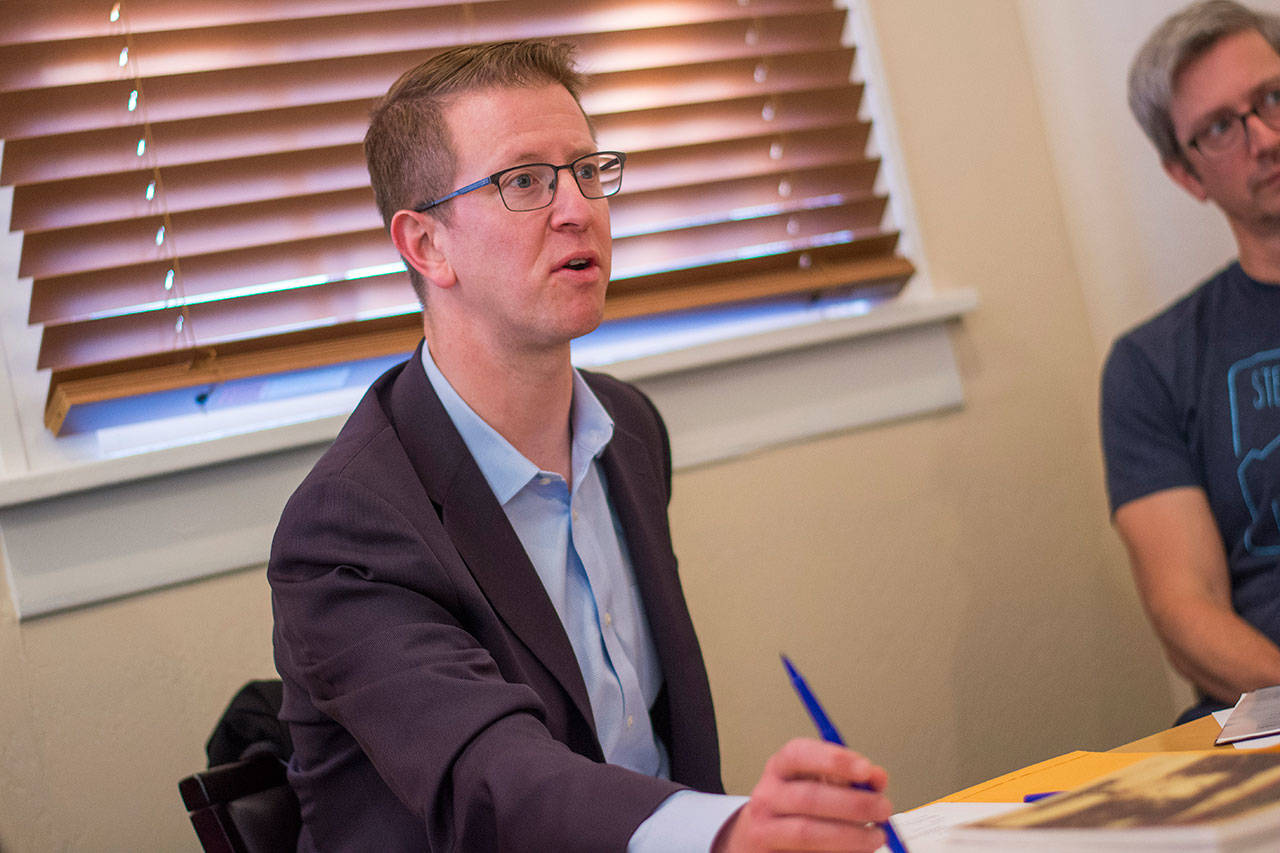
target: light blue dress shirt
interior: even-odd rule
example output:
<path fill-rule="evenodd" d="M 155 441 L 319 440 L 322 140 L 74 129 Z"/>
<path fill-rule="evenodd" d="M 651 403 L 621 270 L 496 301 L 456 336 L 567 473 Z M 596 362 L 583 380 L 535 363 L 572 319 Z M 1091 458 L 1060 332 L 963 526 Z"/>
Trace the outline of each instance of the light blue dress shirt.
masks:
<path fill-rule="evenodd" d="M 648 711 L 661 688 L 662 676 L 626 545 L 625 535 L 608 500 L 607 484 L 598 457 L 613 436 L 613 422 L 583 379 L 575 371 L 572 410 L 571 484 L 558 474 L 540 470 L 474 412 L 449 384 L 424 347 L 422 361 L 430 382 L 523 545 L 566 630 L 584 678 L 599 739 L 606 761 L 652 776 L 669 778 L 667 750 L 653 731 Z M 746 799 L 683 790 L 668 798 L 634 833 L 628 847 L 630 853 L 706 851 L 720 826 Z"/>

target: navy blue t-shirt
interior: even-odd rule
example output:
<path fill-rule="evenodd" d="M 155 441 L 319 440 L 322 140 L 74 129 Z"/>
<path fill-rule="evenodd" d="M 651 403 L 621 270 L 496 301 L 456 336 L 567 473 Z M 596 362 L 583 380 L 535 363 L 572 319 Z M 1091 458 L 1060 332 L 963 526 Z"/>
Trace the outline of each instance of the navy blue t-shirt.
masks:
<path fill-rule="evenodd" d="M 1189 485 L 1203 488 L 1225 545 L 1235 611 L 1280 645 L 1280 286 L 1255 281 L 1235 262 L 1178 302 L 1117 340 L 1108 357 L 1102 377 L 1101 425 L 1111 512 L 1127 502 L 1164 489 Z"/>

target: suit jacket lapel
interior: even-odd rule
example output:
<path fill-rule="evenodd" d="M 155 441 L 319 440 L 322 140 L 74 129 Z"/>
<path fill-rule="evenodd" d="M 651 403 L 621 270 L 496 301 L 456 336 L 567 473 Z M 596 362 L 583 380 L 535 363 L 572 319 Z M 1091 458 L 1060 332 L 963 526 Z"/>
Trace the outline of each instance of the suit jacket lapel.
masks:
<path fill-rule="evenodd" d="M 388 411 L 401 441 L 439 515 L 445 531 L 498 616 L 561 685 L 595 736 L 595 726 L 585 685 L 573 649 L 556 612 L 534 568 L 498 502 L 434 392 L 422 366 L 420 346 L 392 387 Z"/>
<path fill-rule="evenodd" d="M 633 435 L 619 428 L 601 457 L 609 489 L 610 498 L 623 530 L 653 637 L 664 672 L 669 674 L 670 652 L 674 603 L 678 612 L 683 601 L 678 586 L 672 582 L 677 576 L 665 524 L 665 496 L 660 484 L 648 473 L 653 467 L 652 461 L 636 461 L 636 454 L 641 454 L 641 459 L 648 457 L 648 450 Z"/>
<path fill-rule="evenodd" d="M 724 791 L 719 775 L 719 752 L 713 706 L 703 658 L 679 580 L 676 557 L 672 549 L 667 517 L 668 490 L 659 476 L 661 461 L 653 459 L 654 449 L 619 424 L 602 458 L 613 507 L 624 531 L 638 586 L 665 681 L 671 730 L 668 745 L 672 779 L 705 791 Z M 602 388 L 594 388 L 616 423 L 620 421 Z"/>

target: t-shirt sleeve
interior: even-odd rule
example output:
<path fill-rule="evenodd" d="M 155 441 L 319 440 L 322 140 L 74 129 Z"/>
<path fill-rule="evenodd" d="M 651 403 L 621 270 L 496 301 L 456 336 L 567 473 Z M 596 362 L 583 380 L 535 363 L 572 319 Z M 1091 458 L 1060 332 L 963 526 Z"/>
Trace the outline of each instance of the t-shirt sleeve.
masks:
<path fill-rule="evenodd" d="M 1101 431 L 1110 509 L 1112 513 L 1127 502 L 1169 488 L 1203 485 L 1190 447 L 1183 416 L 1172 387 L 1169 374 L 1162 374 L 1145 351 L 1129 337 L 1123 337 L 1114 345 L 1103 369 L 1101 393 Z"/>

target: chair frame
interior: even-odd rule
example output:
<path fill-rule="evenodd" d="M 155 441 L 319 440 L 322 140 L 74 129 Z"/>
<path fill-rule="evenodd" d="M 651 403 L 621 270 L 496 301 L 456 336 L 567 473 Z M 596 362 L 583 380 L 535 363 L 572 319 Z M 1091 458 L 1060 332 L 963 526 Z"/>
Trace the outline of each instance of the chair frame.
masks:
<path fill-rule="evenodd" d="M 234 824 L 228 812 L 228 804 L 235 800 L 277 787 L 288 785 L 285 766 L 275 755 L 264 753 L 238 761 L 219 765 L 196 773 L 179 781 L 179 790 L 193 827 L 206 853 L 252 853 Z"/>

